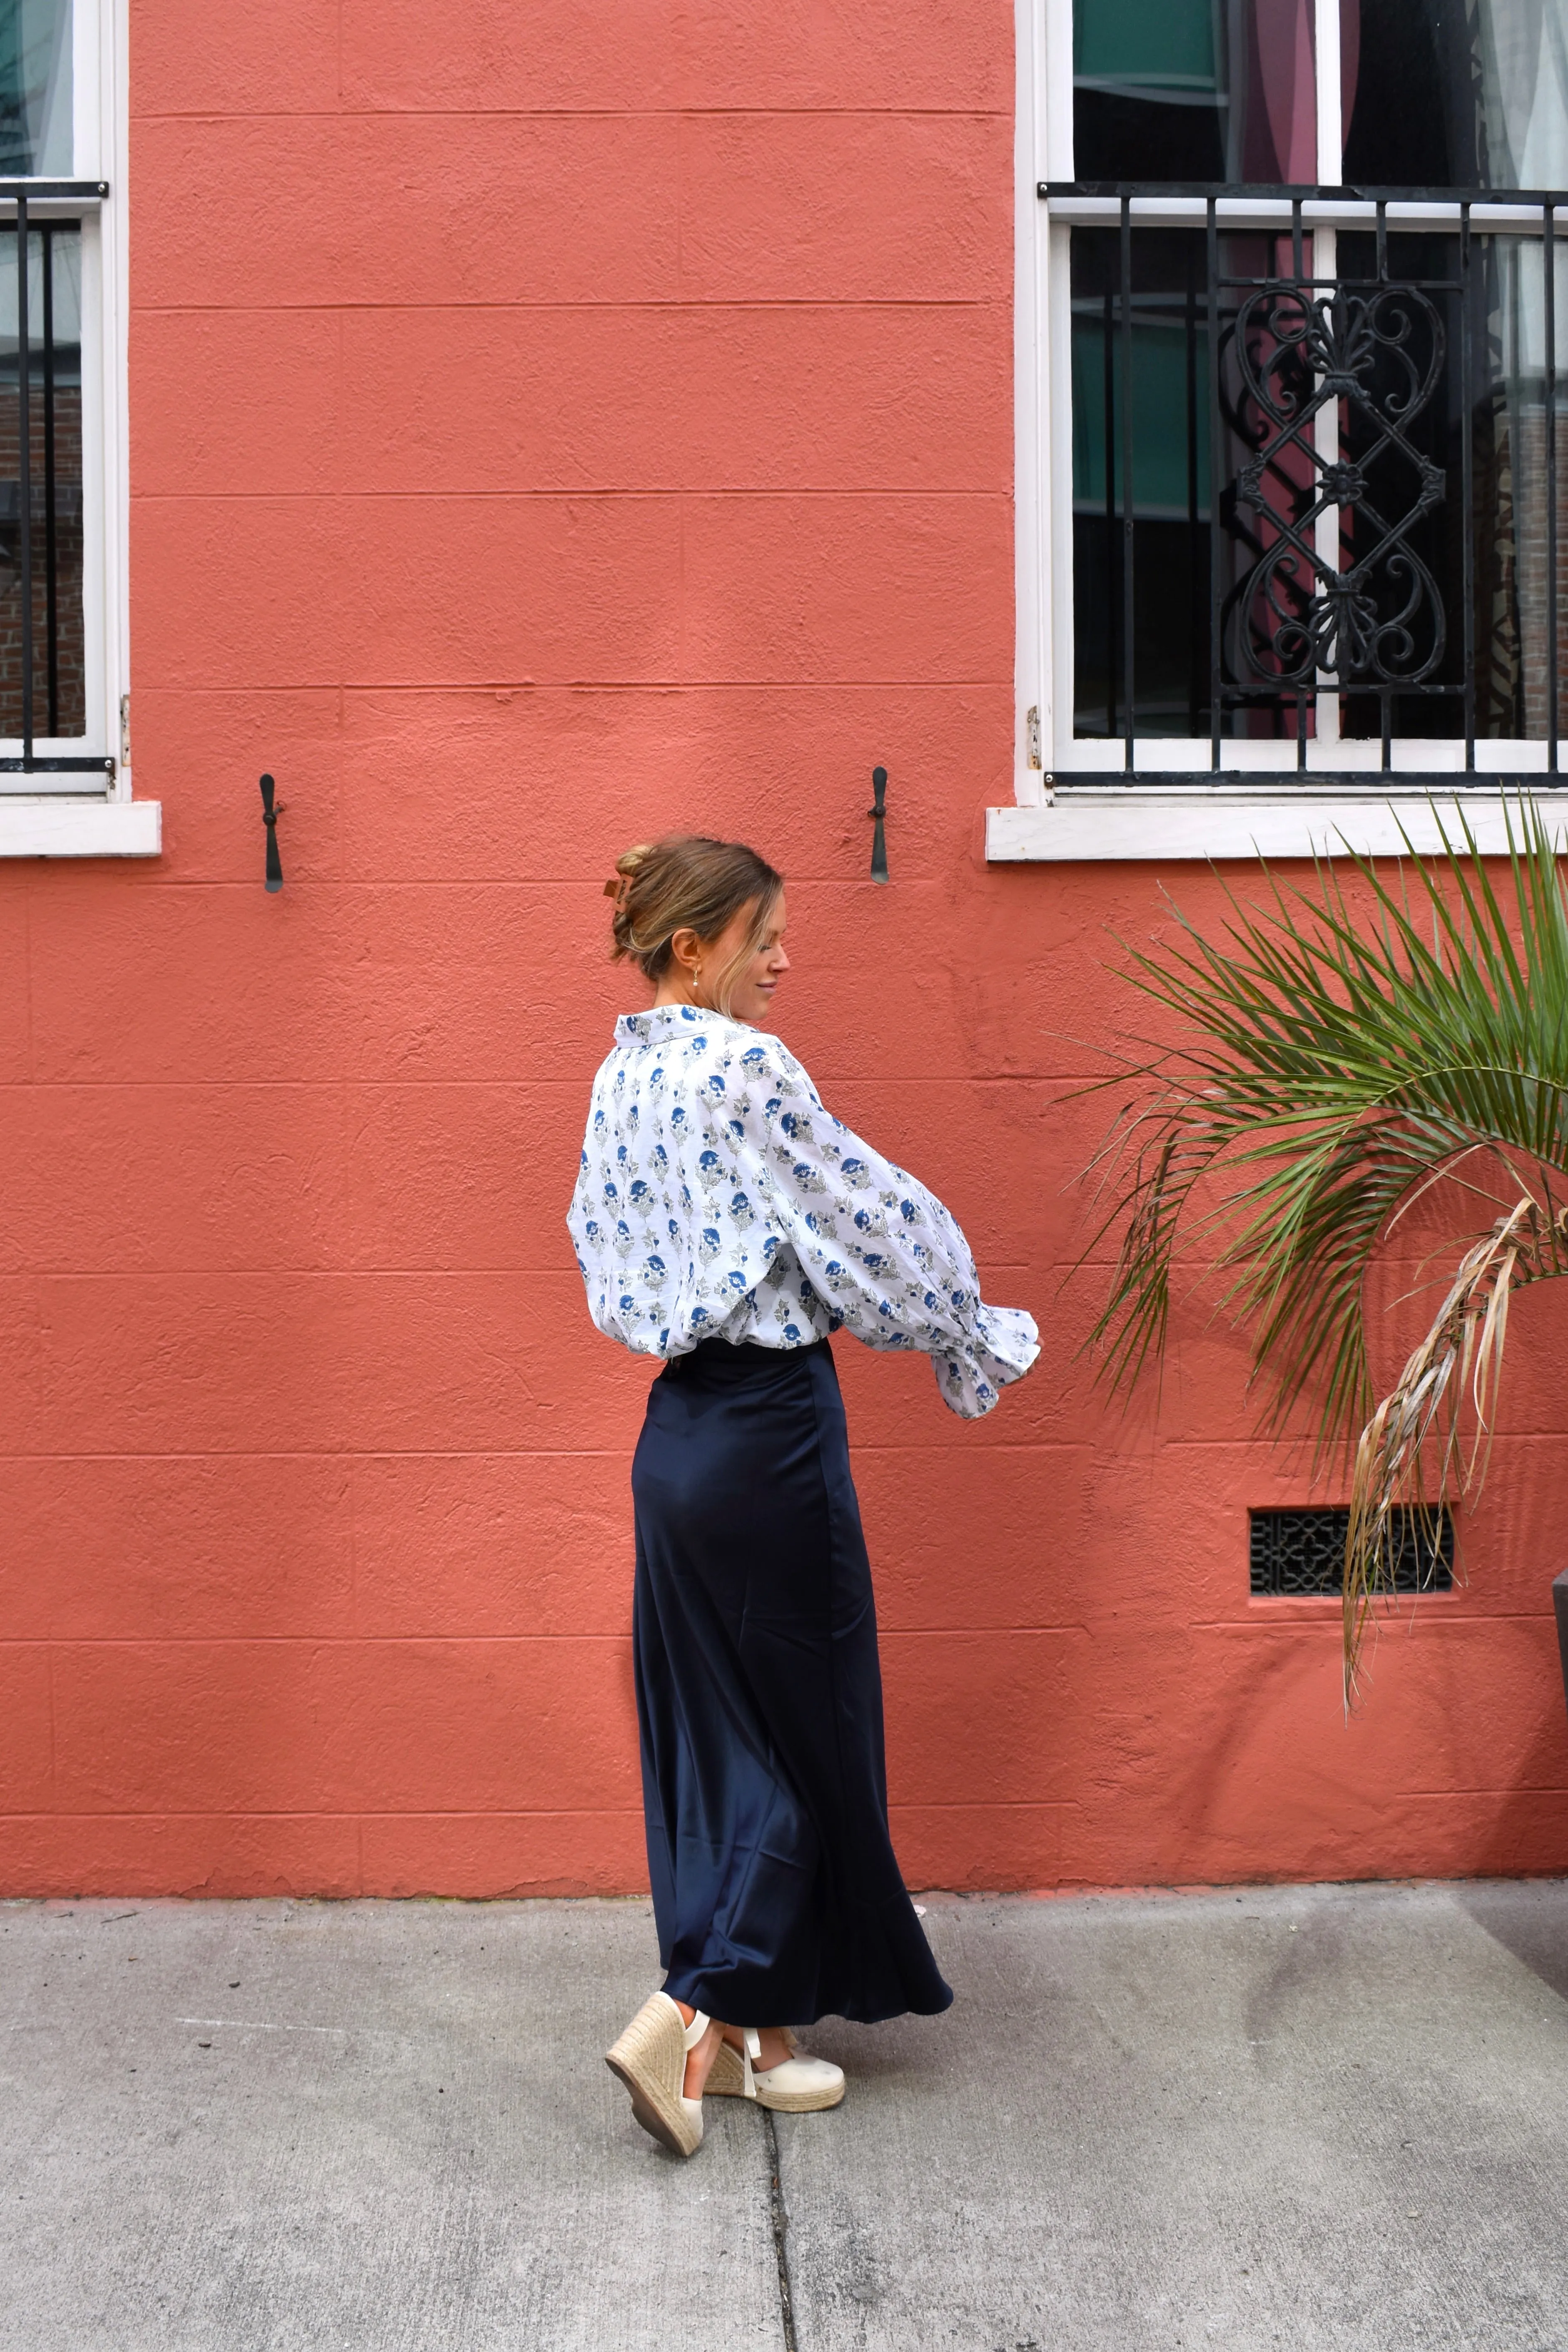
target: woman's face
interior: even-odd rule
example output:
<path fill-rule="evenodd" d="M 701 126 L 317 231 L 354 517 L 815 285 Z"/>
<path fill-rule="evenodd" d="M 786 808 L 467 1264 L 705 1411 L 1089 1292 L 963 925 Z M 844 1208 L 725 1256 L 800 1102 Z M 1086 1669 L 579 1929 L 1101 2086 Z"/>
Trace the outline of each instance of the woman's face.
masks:
<path fill-rule="evenodd" d="M 784 896 L 781 890 L 763 938 L 731 985 L 728 1012 L 731 1018 L 754 1025 L 771 1026 L 770 1013 L 775 989 L 790 966 L 784 946 L 786 914 Z M 721 972 L 740 950 L 756 917 L 754 901 L 736 916 L 711 947 L 714 973 Z"/>
<path fill-rule="evenodd" d="M 714 1003 L 713 990 L 749 937 L 755 920 L 757 903 L 754 899 L 740 909 L 721 932 L 704 941 L 688 928 L 676 931 L 671 940 L 672 960 L 659 985 L 655 1003 Z M 775 988 L 791 965 L 783 945 L 786 917 L 784 896 L 781 890 L 763 937 L 731 982 L 728 1010 L 731 1018 L 753 1025 L 768 1026 Z"/>

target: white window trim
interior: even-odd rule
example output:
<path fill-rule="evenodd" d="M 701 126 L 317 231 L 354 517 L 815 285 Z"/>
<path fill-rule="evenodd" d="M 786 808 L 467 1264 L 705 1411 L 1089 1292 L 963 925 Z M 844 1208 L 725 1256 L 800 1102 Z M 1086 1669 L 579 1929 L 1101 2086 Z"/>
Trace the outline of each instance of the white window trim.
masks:
<path fill-rule="evenodd" d="M 128 793 L 121 798 L 103 794 L 91 801 L 55 795 L 30 799 L 8 798 L 0 807 L 0 857 L 40 857 L 156 856 L 162 853 L 161 803 L 154 800 L 132 800 Z"/>
<path fill-rule="evenodd" d="M 150 856 L 161 851 L 161 803 L 134 799 L 128 730 L 121 719 L 129 693 L 128 176 L 128 8 L 125 0 L 75 0 L 73 55 L 74 146 L 71 178 L 106 181 L 109 192 L 83 230 L 83 509 L 96 522 L 97 550 L 89 547 L 84 562 L 85 621 L 94 657 L 89 668 L 89 728 L 84 748 L 116 757 L 117 772 L 105 789 L 85 791 L 90 778 L 58 780 L 54 789 L 41 790 L 39 778 L 0 776 L 0 856 Z M 83 744 L 39 740 L 40 751 L 81 750 Z"/>
<path fill-rule="evenodd" d="M 1483 853 L 1507 854 L 1510 814 L 1518 837 L 1517 797 L 1510 789 L 1471 786 L 1458 794 L 1436 785 L 1431 793 L 1374 793 L 1354 797 L 1300 785 L 1290 794 L 1215 786 L 1206 782 L 1173 789 L 1159 783 L 1056 791 L 1048 801 L 986 810 L 986 856 L 989 863 L 1200 860 L 1374 856 L 1440 853 L 1444 835 L 1458 843 L 1467 824 Z M 1563 851 L 1568 851 L 1568 791 L 1545 806 Z"/>
<path fill-rule="evenodd" d="M 1209 744 L 1149 737 L 1138 744 L 1139 785 L 1126 783 L 1121 742 L 1073 737 L 1071 436 L 1052 430 L 1052 417 L 1070 414 L 1069 227 L 1051 215 L 1037 192 L 1041 180 L 1068 178 L 1073 135 L 1072 0 L 1016 0 L 1015 335 L 1016 660 L 1012 806 L 986 810 L 986 856 L 991 863 L 1398 854 L 1406 834 L 1416 848 L 1438 848 L 1437 810 L 1452 832 L 1452 812 L 1462 812 L 1484 850 L 1507 848 L 1506 808 L 1547 766 L 1544 742 L 1477 742 L 1477 763 L 1498 777 L 1455 792 L 1447 776 L 1463 768 L 1463 745 L 1444 740 L 1394 741 L 1395 786 L 1383 775 L 1376 743 L 1310 745 L 1308 782 L 1282 764 L 1292 747 L 1227 741 L 1226 774 L 1212 776 Z M 1315 0 L 1317 55 L 1333 94 L 1320 112 L 1320 185 L 1338 181 L 1339 0 Z M 1365 793 L 1345 787 L 1346 772 L 1367 770 Z M 1568 768 L 1561 788 L 1568 824 Z M 1241 772 L 1256 768 L 1257 783 L 1240 782 Z M 1333 776 L 1313 786 L 1312 768 Z"/>

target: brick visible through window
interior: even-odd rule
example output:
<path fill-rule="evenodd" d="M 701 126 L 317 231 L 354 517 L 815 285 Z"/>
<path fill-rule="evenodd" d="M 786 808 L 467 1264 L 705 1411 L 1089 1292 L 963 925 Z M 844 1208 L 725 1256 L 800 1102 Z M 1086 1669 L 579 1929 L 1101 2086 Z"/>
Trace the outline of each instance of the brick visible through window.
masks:
<path fill-rule="evenodd" d="M 29 428 L 34 726 L 37 735 L 72 739 L 87 732 L 83 586 L 83 484 L 79 228 L 73 223 L 53 223 L 29 231 Z M 23 733 L 21 544 L 16 244 L 15 228 L 0 236 L 0 737 L 15 739 Z"/>

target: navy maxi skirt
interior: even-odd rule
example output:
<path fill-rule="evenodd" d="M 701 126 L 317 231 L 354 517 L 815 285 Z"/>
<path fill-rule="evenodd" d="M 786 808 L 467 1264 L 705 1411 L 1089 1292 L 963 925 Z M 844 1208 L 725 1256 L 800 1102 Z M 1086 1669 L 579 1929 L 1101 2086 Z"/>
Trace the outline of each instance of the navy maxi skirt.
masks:
<path fill-rule="evenodd" d="M 711 1340 L 670 1364 L 653 1383 L 633 1469 L 637 1544 L 634 1641 L 648 1861 L 667 1993 L 735 2025 L 807 2025 L 829 2011 L 862 2022 L 942 2011 L 952 2002 L 900 1878 L 888 1828 L 879 1667 L 870 1572 L 850 1470 L 844 1410 L 828 1343 L 788 1351 Z"/>

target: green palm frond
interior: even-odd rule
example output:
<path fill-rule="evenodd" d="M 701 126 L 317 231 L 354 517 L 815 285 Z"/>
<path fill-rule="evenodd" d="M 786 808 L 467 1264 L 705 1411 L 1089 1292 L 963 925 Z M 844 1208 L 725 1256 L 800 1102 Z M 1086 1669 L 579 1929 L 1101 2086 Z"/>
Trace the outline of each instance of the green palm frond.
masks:
<path fill-rule="evenodd" d="M 1267 872 L 1265 905 L 1246 908 L 1229 889 L 1222 936 L 1212 940 L 1179 914 L 1180 940 L 1159 952 L 1130 948 L 1126 977 L 1177 1025 L 1178 1045 L 1152 1050 L 1100 1087 L 1132 1086 L 1100 1160 L 1110 1203 L 1086 1256 L 1112 1234 L 1119 1250 L 1109 1297 L 1091 1336 L 1112 1389 L 1126 1389 L 1164 1349 L 1177 1257 L 1221 1276 L 1223 1307 L 1248 1328 L 1268 1428 L 1279 1433 L 1311 1403 L 1320 1461 L 1338 1451 L 1354 1463 L 1346 1580 L 1346 1696 L 1352 1695 L 1368 1607 L 1385 1574 L 1389 1513 L 1401 1499 L 1422 1501 L 1431 1441 L 1440 1439 L 1441 1474 L 1468 1484 L 1484 1471 L 1484 1452 L 1459 1453 L 1464 1410 L 1484 1429 L 1500 1366 L 1510 1290 L 1568 1268 L 1568 914 L 1551 833 L 1539 809 L 1524 801 L 1508 817 L 1507 880 L 1499 887 L 1466 820 L 1430 860 L 1407 849 L 1392 883 L 1364 856 L 1318 862 L 1311 886 L 1288 888 Z M 1400 1213 L 1445 1174 L 1493 1207 L 1430 1331 L 1389 1399 L 1375 1399 L 1368 1368 L 1363 1300 L 1369 1263 Z M 1508 1181 L 1506 1201 L 1477 1181 L 1480 1155 Z"/>

